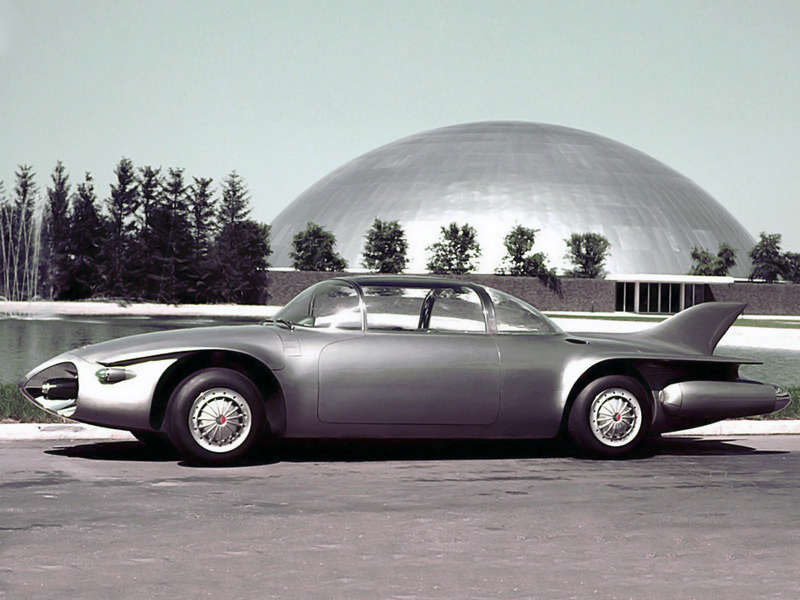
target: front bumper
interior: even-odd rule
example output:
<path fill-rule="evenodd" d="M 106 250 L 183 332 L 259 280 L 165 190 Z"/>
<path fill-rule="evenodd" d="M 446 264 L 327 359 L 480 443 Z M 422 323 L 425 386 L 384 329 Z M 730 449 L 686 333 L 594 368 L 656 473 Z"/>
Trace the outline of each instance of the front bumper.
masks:
<path fill-rule="evenodd" d="M 19 385 L 24 396 L 35 405 L 52 414 L 92 424 L 121 429 L 151 430 L 150 411 L 156 386 L 166 369 L 176 361 L 175 357 L 142 362 L 124 367 L 129 377 L 109 381 L 107 377 L 98 376 L 98 372 L 105 369 L 104 365 L 93 361 L 87 361 L 71 353 L 65 353 L 41 365 L 29 373 Z M 59 381 L 69 379 L 76 381 L 74 386 Z M 52 397 L 66 395 L 75 397 Z"/>

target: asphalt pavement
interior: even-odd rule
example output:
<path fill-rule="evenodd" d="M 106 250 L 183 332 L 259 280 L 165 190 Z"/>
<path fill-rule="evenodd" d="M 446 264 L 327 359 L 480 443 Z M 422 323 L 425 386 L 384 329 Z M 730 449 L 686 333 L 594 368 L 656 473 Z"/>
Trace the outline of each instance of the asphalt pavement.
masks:
<path fill-rule="evenodd" d="M 577 460 L 559 443 L 342 443 L 284 444 L 262 448 L 246 466 L 207 470 L 188 466 L 172 454 L 155 452 L 134 441 L 0 441 L 0 598 L 332 598 L 361 599 L 392 598 L 548 598 L 739 599 L 800 597 L 800 435 L 740 438 L 665 438 L 649 443 L 635 458 L 623 461 Z"/>
<path fill-rule="evenodd" d="M 35 440 L 94 440 L 112 439 L 129 441 L 135 439 L 129 432 L 73 422 L 55 424 L 17 423 L 0 423 L 0 441 Z M 763 420 L 729 419 L 712 424 L 679 432 L 675 435 L 710 436 L 783 435 L 787 434 L 800 435 L 800 420 L 787 420 L 767 419 Z"/>

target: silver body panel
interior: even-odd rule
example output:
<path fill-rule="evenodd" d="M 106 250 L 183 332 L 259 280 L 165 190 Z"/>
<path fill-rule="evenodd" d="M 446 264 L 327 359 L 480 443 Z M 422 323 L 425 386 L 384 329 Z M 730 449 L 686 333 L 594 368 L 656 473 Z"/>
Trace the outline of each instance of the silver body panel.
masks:
<path fill-rule="evenodd" d="M 65 361 L 76 365 L 79 386 L 75 409 L 69 416 L 76 420 L 124 429 L 163 430 L 164 421 L 154 417 L 159 389 L 174 371 L 201 354 L 238 357 L 239 363 L 268 372 L 277 389 L 263 392 L 271 434 L 276 436 L 311 438 L 550 438 L 559 434 L 572 399 L 591 380 L 604 372 L 633 373 L 646 387 L 653 403 L 653 431 L 668 431 L 734 416 L 771 412 L 784 406 L 773 386 L 737 380 L 738 365 L 749 361 L 710 354 L 721 336 L 743 308 L 743 304 L 715 303 L 694 307 L 645 332 L 628 335 L 577 335 L 555 330 L 547 333 L 497 334 L 495 310 L 484 287 L 462 282 L 448 282 L 472 288 L 482 297 L 487 332 L 385 331 L 288 326 L 280 323 L 252 326 L 199 328 L 139 335 L 94 345 L 61 355 L 31 371 L 20 386 L 28 398 L 43 407 L 37 387 L 47 369 Z M 431 278 L 359 278 L 337 280 L 390 286 L 405 283 L 447 282 Z M 125 370 L 131 377 L 115 383 L 100 383 L 96 372 L 108 366 Z"/>
<path fill-rule="evenodd" d="M 283 346 L 277 332 L 270 328 L 252 326 L 243 326 L 197 328 L 165 331 L 136 335 L 88 346 L 71 352 L 75 355 L 87 361 L 108 365 L 139 361 L 153 356 L 178 355 L 201 348 L 236 351 L 251 355 L 260 360 L 272 370 L 279 370 L 283 368 L 285 361 Z"/>
<path fill-rule="evenodd" d="M 327 423 L 477 425 L 490 425 L 498 418 L 501 390 L 501 381 L 497 347 L 493 339 L 485 334 L 379 333 L 364 335 L 325 346 L 319 355 L 319 419 Z M 423 343 L 428 352 L 419 352 Z M 438 357 L 432 363 L 431 356 Z"/>
<path fill-rule="evenodd" d="M 54 403 L 39 397 L 33 397 L 23 389 L 23 393 L 32 401 L 49 412 L 79 421 L 102 426 L 132 430 L 151 430 L 149 420 L 152 397 L 157 384 L 166 369 L 175 362 L 177 358 L 156 358 L 133 365 L 129 368 L 135 376 L 110 386 L 102 384 L 95 375 L 104 365 L 92 360 L 86 360 L 80 355 L 82 351 L 78 350 L 62 354 L 40 365 L 25 377 L 24 382 L 30 381 L 38 374 L 54 365 L 68 362 L 75 366 L 79 383 L 79 395 L 77 400 L 55 411 Z"/>

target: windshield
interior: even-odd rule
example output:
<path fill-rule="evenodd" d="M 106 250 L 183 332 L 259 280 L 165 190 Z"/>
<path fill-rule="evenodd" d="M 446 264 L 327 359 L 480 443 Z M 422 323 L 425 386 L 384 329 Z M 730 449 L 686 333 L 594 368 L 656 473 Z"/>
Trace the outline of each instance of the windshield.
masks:
<path fill-rule="evenodd" d="M 281 321 L 297 325 L 304 325 L 310 317 L 310 302 L 313 295 L 314 286 L 305 290 L 291 300 L 274 315 L 274 320 Z"/>
<path fill-rule="evenodd" d="M 300 326 L 317 328 L 362 329 L 362 308 L 358 293 L 350 283 L 337 280 L 329 280 L 313 286 L 302 292 L 276 313 L 273 320 Z"/>
<path fill-rule="evenodd" d="M 533 307 L 525 302 L 498 290 L 486 288 L 494 306 L 497 330 L 499 334 L 529 334 L 533 333 L 548 334 L 562 333 L 561 329 L 551 320 Z"/>

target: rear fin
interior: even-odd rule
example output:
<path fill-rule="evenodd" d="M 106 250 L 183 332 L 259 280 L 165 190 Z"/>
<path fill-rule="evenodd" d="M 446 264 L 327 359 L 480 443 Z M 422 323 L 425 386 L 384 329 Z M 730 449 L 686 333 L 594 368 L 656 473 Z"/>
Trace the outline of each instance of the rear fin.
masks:
<path fill-rule="evenodd" d="M 691 352 L 707 355 L 711 355 L 722 337 L 740 314 L 744 311 L 747 303 L 721 302 L 708 302 L 691 307 L 667 319 L 653 328 L 638 332 L 633 336 L 645 340 L 651 340 L 683 348 Z"/>

